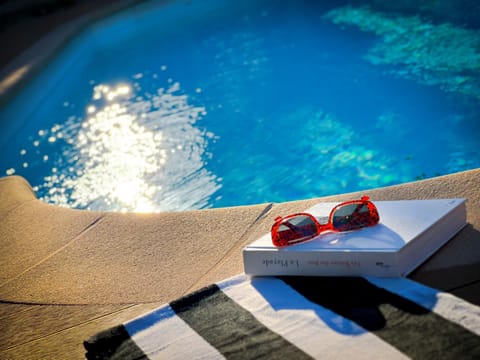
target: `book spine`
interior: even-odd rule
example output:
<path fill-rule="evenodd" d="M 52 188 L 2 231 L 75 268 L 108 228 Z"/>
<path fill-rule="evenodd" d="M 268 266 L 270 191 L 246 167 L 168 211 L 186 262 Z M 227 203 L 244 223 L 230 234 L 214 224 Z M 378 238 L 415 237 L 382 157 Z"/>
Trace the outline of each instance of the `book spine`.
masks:
<path fill-rule="evenodd" d="M 250 249 L 243 252 L 245 274 L 255 276 L 280 276 L 284 275 L 299 276 L 365 276 L 394 277 L 399 276 L 399 270 L 395 253 L 377 252 L 350 252 L 346 253 L 304 252 L 277 251 L 275 252 Z"/>

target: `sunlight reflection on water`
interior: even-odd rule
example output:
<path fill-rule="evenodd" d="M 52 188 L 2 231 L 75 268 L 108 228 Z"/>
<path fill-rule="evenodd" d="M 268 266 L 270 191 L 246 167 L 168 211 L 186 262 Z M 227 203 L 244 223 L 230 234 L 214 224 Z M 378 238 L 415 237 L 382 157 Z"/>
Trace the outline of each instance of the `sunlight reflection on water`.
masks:
<path fill-rule="evenodd" d="M 43 130 L 38 133 L 50 142 L 63 138 L 66 142 L 60 158 L 56 160 L 52 172 L 38 188 L 47 194 L 41 200 L 64 206 L 96 210 L 153 212 L 202 208 L 208 207 L 208 199 L 220 186 L 215 176 L 205 169 L 204 163 L 209 156 L 205 149 L 209 140 L 214 139 L 214 135 L 201 130 L 193 125 L 206 114 L 205 107 L 189 105 L 187 95 L 179 94 L 180 84 L 174 83 L 166 88 L 159 88 L 156 94 L 147 96 L 137 96 L 129 84 L 108 85 L 103 83 L 94 87 L 92 100 L 86 109 L 86 118 L 71 117 L 63 124 L 54 126 L 49 131 Z"/>

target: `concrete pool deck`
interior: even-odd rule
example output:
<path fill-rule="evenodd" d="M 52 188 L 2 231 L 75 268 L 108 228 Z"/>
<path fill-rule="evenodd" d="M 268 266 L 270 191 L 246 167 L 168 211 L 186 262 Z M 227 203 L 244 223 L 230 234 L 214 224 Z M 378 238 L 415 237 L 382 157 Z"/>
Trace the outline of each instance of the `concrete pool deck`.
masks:
<path fill-rule="evenodd" d="M 17 176 L 0 178 L 0 324 L 0 359 L 79 359 L 84 357 L 83 340 L 97 332 L 133 318 L 177 297 L 209 284 L 242 272 L 241 248 L 268 230 L 275 216 L 305 209 L 320 201 L 341 201 L 356 197 L 361 193 L 347 194 L 293 202 L 174 213 L 148 214 L 126 214 L 72 210 L 48 205 L 37 199 L 28 182 Z M 411 183 L 361 192 L 377 200 L 445 198 L 462 197 L 467 199 L 467 226 L 446 245 L 410 276 L 413 280 L 450 292 L 480 306 L 480 169 L 468 171 Z M 1 39 L 18 39 L 23 45 L 10 46 L 3 41 L 2 74 L 22 76 L 11 77 L 6 90 L 11 92 L 19 82 L 32 74 L 37 66 L 85 21 L 138 1 L 110 1 L 75 2 L 63 13 L 54 13 L 32 19 L 28 18 L 3 30 Z M 27 0 L 22 2 L 7 1 L 3 4 L 48 2 Z M 22 63 L 29 64 L 26 72 L 19 71 Z"/>
<path fill-rule="evenodd" d="M 268 231 L 275 216 L 305 209 L 320 201 L 340 201 L 366 194 L 375 200 L 446 198 L 461 197 L 467 199 L 467 226 L 410 276 L 414 280 L 452 293 L 480 306 L 480 168 L 451 175 L 395 186 L 354 193 L 293 202 L 173 213 L 147 214 L 125 214 L 74 210 L 48 205 L 37 199 L 28 183 L 21 177 L 13 176 L 0 179 L 0 245 L 3 250 L 0 254 L 0 325 L 3 330 L 0 336 L 0 359 L 82 358 L 84 351 L 82 341 L 97 332 L 133 318 L 177 297 L 242 272 L 241 248 Z"/>

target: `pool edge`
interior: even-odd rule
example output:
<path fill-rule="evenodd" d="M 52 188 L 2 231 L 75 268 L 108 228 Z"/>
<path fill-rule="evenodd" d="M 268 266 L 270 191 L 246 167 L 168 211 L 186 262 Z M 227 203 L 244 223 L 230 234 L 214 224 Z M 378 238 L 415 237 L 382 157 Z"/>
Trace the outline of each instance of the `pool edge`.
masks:
<path fill-rule="evenodd" d="M 31 41 L 31 45 L 26 47 L 18 53 L 8 54 L 7 57 L 12 59 L 0 69 L 0 106 L 2 106 L 10 100 L 30 79 L 34 78 L 37 73 L 41 68 L 45 64 L 73 38 L 82 30 L 89 26 L 118 12 L 145 3 L 151 0 L 114 0 L 106 4 L 102 3 L 94 5 L 92 9 L 86 11 L 77 4 L 69 8 L 69 13 L 66 19 L 52 19 L 47 17 L 41 21 L 52 23 L 53 29 L 43 33 L 31 33 L 29 36 Z M 9 36 L 15 37 L 15 33 L 19 31 L 17 28 L 7 28 L 2 36 L 8 37 Z M 25 19 L 22 27 L 28 27 L 32 23 L 36 23 L 31 19 Z"/>

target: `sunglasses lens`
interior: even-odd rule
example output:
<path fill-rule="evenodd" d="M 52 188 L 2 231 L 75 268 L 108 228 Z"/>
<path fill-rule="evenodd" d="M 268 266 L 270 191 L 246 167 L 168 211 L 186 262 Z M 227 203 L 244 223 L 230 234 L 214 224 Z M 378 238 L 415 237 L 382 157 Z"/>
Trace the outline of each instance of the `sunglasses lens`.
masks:
<path fill-rule="evenodd" d="M 353 203 L 355 204 L 350 204 L 337 208 L 332 217 L 333 227 L 340 231 L 347 231 L 369 226 L 376 224 L 379 220 L 378 214 L 375 207 L 370 203 Z"/>
<path fill-rule="evenodd" d="M 278 227 L 276 234 L 273 234 L 273 239 L 274 243 L 278 246 L 283 246 L 307 240 L 317 235 L 317 227 L 313 220 L 308 216 L 303 215 L 299 215 L 288 219 L 284 220 Z"/>

